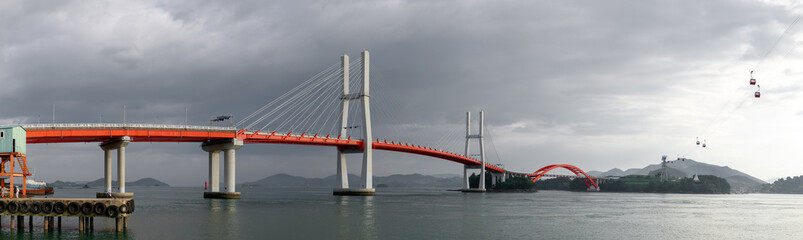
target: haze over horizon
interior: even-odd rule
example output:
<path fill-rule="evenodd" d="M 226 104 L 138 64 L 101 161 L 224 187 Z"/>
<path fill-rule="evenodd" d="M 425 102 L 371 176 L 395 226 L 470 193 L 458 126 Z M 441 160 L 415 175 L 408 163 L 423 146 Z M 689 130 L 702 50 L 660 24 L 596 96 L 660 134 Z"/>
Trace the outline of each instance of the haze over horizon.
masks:
<path fill-rule="evenodd" d="M 362 49 L 372 51 L 372 85 L 383 91 L 374 97 L 392 112 L 392 118 L 376 115 L 374 124 L 400 128 L 420 145 L 439 144 L 451 151 L 462 153 L 459 133 L 465 130 L 465 112 L 484 110 L 493 144 L 486 144 L 489 160 L 516 171 L 531 172 L 549 164 L 563 163 L 575 165 L 586 171 L 637 168 L 660 162 L 661 155 L 690 158 L 700 162 L 730 167 L 762 179 L 803 175 L 803 149 L 795 145 L 803 140 L 803 51 L 803 24 L 795 25 L 779 40 L 786 28 L 803 12 L 803 5 L 794 1 L 616 1 L 596 2 L 564 1 L 502 2 L 490 1 L 431 2 L 425 1 L 339 2 L 253 1 L 204 3 L 182 0 L 117 2 L 89 1 L 0 1 L 0 101 L 0 125 L 50 122 L 54 103 L 57 123 L 122 122 L 124 105 L 127 123 L 184 124 L 186 108 L 190 125 L 206 125 L 216 115 L 245 116 L 338 61 L 344 53 L 357 60 Z M 207 154 L 195 143 L 131 143 L 127 149 L 127 181 L 151 176 L 174 186 L 200 186 L 207 178 Z M 237 183 L 248 182 L 279 173 L 308 177 L 335 175 L 335 149 L 324 147 L 279 145 L 247 145 L 237 152 Z M 103 177 L 103 153 L 96 143 L 28 144 L 29 166 L 39 181 L 85 181 Z M 422 156 L 376 151 L 374 158 L 374 175 L 462 173 L 460 164 Z M 763 93 L 759 100 L 752 97 L 755 87 L 747 85 L 752 69 Z M 349 173 L 359 174 L 360 158 L 349 156 Z M 707 148 L 696 147 L 696 137 L 706 140 Z M 442 144 L 445 135 L 455 140 Z"/>

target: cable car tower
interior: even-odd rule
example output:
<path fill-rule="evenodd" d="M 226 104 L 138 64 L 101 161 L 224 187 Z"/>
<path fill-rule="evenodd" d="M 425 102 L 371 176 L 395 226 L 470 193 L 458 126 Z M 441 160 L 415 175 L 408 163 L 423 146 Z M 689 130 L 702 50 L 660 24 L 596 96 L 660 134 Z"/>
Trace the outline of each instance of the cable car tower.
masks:
<path fill-rule="evenodd" d="M 667 157 L 668 156 L 664 155 L 662 157 L 662 162 L 661 177 L 661 181 L 664 182 L 668 181 L 667 160 L 666 162 Z"/>

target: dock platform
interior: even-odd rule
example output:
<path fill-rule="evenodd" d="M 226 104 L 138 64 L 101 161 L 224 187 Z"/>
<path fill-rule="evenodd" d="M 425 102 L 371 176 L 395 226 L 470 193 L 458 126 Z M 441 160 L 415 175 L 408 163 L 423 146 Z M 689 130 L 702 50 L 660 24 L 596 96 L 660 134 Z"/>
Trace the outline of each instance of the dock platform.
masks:
<path fill-rule="evenodd" d="M 24 229 L 24 217 L 29 216 L 29 227 L 33 230 L 33 217 L 35 216 L 44 218 L 44 230 L 54 230 L 56 218 L 58 223 L 57 229 L 61 230 L 61 221 L 62 217 L 78 217 L 79 221 L 79 231 L 92 231 L 94 228 L 94 217 L 114 218 L 116 224 L 115 231 L 121 231 L 127 224 L 127 219 L 134 211 L 135 207 L 133 198 L 120 199 L 122 198 L 5 198 L 0 200 L 0 223 L 2 220 L 2 216 L 11 216 L 11 221 L 10 228 L 15 228 Z"/>

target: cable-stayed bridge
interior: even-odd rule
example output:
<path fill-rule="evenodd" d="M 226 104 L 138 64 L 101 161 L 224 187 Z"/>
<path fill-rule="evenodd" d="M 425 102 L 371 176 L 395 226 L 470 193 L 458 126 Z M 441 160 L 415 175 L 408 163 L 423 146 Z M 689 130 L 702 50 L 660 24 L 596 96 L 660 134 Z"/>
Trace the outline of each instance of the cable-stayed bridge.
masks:
<path fill-rule="evenodd" d="M 426 156 L 455 162 L 464 165 L 463 191 L 485 191 L 486 185 L 480 184 L 475 190 L 469 187 L 468 179 L 471 169 L 479 169 L 481 179 L 485 179 L 487 171 L 495 181 L 503 181 L 513 175 L 529 177 L 534 181 L 542 177 L 564 176 L 546 174 L 555 169 L 566 169 L 585 182 L 590 190 L 599 190 L 595 180 L 577 167 L 564 164 L 550 165 L 531 173 L 509 171 L 500 164 L 491 164 L 486 160 L 485 143 L 484 113 L 480 111 L 478 132 L 472 135 L 471 114 L 466 114 L 465 151 L 459 153 L 425 145 L 397 141 L 401 136 L 374 137 L 372 126 L 370 83 L 370 53 L 364 50 L 359 60 L 351 61 L 347 55 L 342 56 L 339 64 L 333 65 L 266 104 L 230 127 L 116 123 L 112 124 L 82 123 L 60 124 L 33 124 L 21 125 L 26 131 L 27 144 L 79 142 L 99 142 L 104 154 L 105 192 L 97 195 L 112 195 L 120 197 L 130 197 L 134 194 L 125 192 L 125 149 L 130 142 L 199 142 L 209 156 L 208 188 L 204 196 L 210 198 L 240 198 L 235 186 L 236 151 L 246 144 L 285 144 L 327 146 L 336 148 L 337 182 L 333 193 L 340 195 L 373 195 L 373 150 L 391 151 Z M 348 182 L 347 156 L 351 154 L 362 154 L 361 180 L 356 186 Z M 117 175 L 119 192 L 112 192 L 112 150 L 117 151 Z M 223 165 L 223 190 L 220 189 L 220 153 L 224 154 Z M 477 155 L 471 152 L 472 140 L 477 140 L 479 146 Z M 381 110 L 385 108 L 377 108 L 383 116 L 393 115 Z M 395 134 L 402 135 L 398 129 Z"/>

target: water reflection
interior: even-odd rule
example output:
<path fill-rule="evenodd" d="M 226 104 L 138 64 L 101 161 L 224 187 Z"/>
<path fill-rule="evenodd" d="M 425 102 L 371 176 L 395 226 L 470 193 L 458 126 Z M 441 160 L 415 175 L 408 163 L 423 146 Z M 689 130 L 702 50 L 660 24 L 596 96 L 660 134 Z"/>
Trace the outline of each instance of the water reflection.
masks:
<path fill-rule="evenodd" d="M 338 206 L 338 216 L 341 217 L 348 217 L 349 215 L 348 207 L 349 201 L 349 197 L 345 196 L 335 196 L 336 199 L 335 199 Z"/>
<path fill-rule="evenodd" d="M 374 200 L 375 202 L 375 196 L 335 196 L 338 216 L 337 225 L 338 239 L 346 239 L 355 236 L 362 236 L 369 239 L 377 237 L 375 217 L 376 210 Z M 352 232 L 355 230 L 359 230 L 359 232 Z"/>
<path fill-rule="evenodd" d="M 208 199 L 208 204 L 209 212 L 208 219 L 207 234 L 211 239 L 238 239 L 239 230 L 238 228 L 239 224 L 238 219 L 236 216 L 238 200 L 226 199 Z"/>
<path fill-rule="evenodd" d="M 210 212 L 214 213 L 215 212 L 225 212 L 232 213 L 236 212 L 237 204 L 238 200 L 226 199 L 208 199 L 208 203 Z"/>
<path fill-rule="evenodd" d="M 379 237 L 377 235 L 375 223 L 375 217 L 374 196 L 363 196 L 361 200 L 362 200 L 363 206 L 362 231 L 362 235 L 372 239 Z"/>

